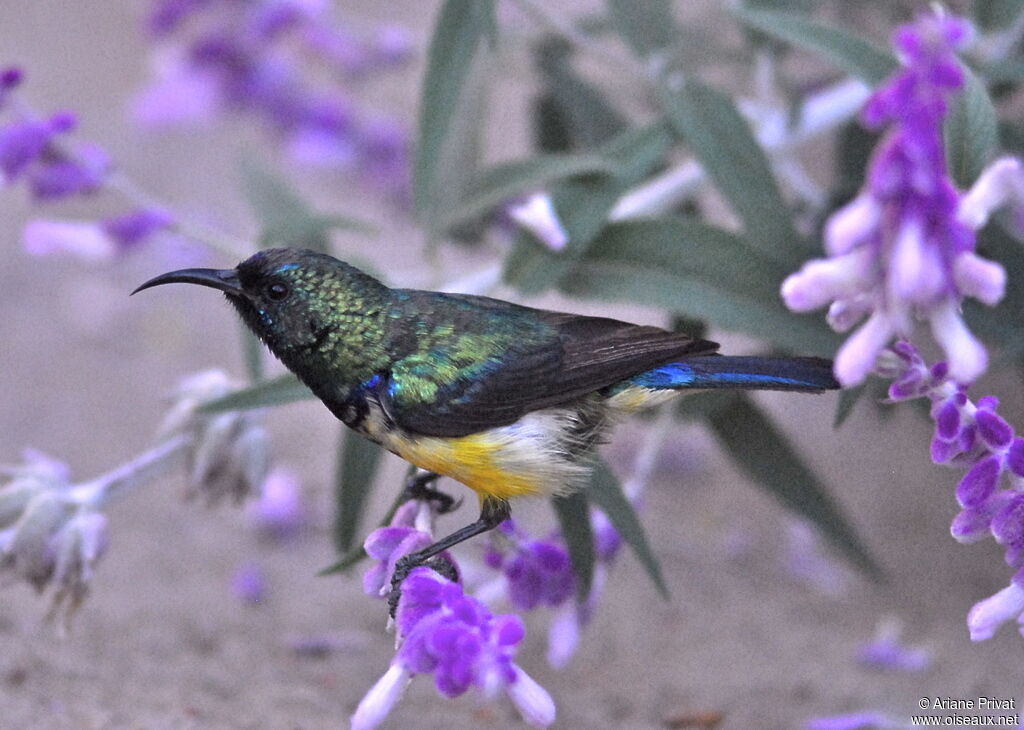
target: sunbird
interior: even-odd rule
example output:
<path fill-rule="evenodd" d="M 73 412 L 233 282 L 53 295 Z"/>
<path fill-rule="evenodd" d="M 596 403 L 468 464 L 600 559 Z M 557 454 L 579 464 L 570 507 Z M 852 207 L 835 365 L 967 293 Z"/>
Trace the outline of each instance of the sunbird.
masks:
<path fill-rule="evenodd" d="M 542 310 L 483 296 L 391 288 L 358 269 L 329 255 L 305 249 L 278 248 L 258 252 L 232 269 L 182 269 L 152 278 L 132 292 L 170 283 L 190 283 L 221 290 L 251 330 L 347 426 L 428 473 L 450 477 L 476 491 L 480 504 L 480 519 L 402 560 L 395 579 L 458 543 L 493 528 L 511 516 L 510 498 L 561 495 L 586 486 L 591 453 L 621 416 L 663 402 L 681 391 L 726 388 L 817 392 L 838 388 L 829 360 L 813 357 L 720 356 L 717 343 L 658 328 L 604 318 Z"/>

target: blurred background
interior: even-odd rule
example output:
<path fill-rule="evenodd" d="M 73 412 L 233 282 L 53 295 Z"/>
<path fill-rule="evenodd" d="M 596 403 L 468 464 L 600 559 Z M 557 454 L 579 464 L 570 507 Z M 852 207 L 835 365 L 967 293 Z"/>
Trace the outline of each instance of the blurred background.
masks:
<path fill-rule="evenodd" d="M 883 585 L 864 578 L 734 468 L 702 427 L 682 425 L 668 435 L 643 506 L 643 518 L 673 596 L 663 601 L 631 554 L 622 554 L 573 664 L 558 672 L 545 665 L 544 613 L 527 617 L 529 634 L 518 662 L 552 693 L 559 707 L 558 727 L 663 727 L 794 728 L 813 716 L 873 710 L 909 717 L 921 697 L 1015 697 L 1021 686 L 1021 639 L 1008 628 L 995 640 L 972 645 L 963 619 L 972 604 L 1004 586 L 1009 573 L 991 540 L 965 548 L 949 538 L 957 473 L 933 465 L 927 455 L 931 425 L 911 408 L 896 408 L 888 418 L 864 401 L 840 431 L 831 430 L 837 396 L 798 398 L 761 394 L 756 399 L 771 412 L 847 513 L 888 578 Z M 330 536 L 337 423 L 318 402 L 306 401 L 272 410 L 266 418 L 277 462 L 297 472 L 310 523 L 296 538 L 284 542 L 262 539 L 247 508 L 186 502 L 177 477 L 137 491 L 109 509 L 111 544 L 69 636 L 62 640 L 43 619 L 47 603 L 20 582 L 3 588 L 0 598 L 0 724 L 5 728 L 322 728 L 341 726 L 394 653 L 381 604 L 362 595 L 360 575 L 316 577 L 335 557 Z M 169 393 L 184 375 L 215 366 L 244 377 L 240 329 L 233 313 L 212 293 L 175 287 L 129 300 L 137 284 L 186 260 L 219 267 L 235 265 L 228 257 L 175 245 L 145 245 L 111 262 L 87 264 L 72 257 L 27 256 L 21 244 L 23 227 L 32 217 L 91 217 L 120 210 L 116 196 L 40 210 L 19 189 L 0 190 L 0 312 L 0 463 L 17 463 L 26 447 L 68 462 L 77 481 L 105 472 L 150 446 Z M 100 144 L 138 185 L 189 216 L 245 239 L 258 235 L 259 219 L 240 192 L 243 160 L 277 171 L 321 209 L 371 222 L 374 232 L 336 231 L 330 241 L 337 256 L 377 271 L 394 284 L 431 287 L 487 267 L 502 243 L 444 244 L 426 257 L 426 238 L 397 194 L 365 174 L 304 171 L 278 152 L 260 127 L 239 117 L 213 117 L 197 127 L 155 129 L 137 121 L 140 94 L 151 84 L 159 52 L 145 30 L 152 6 L 144 2 L 72 3 L 38 0 L 4 4 L 0 26 L 0 65 L 17 64 L 27 73 L 20 97 L 44 113 L 70 108 L 80 115 L 79 137 Z M 338 2 L 337 17 L 360 39 L 390 28 L 403 59 L 373 73 L 354 72 L 342 85 L 362 120 L 412 134 L 429 36 L 441 2 Z M 513 29 L 495 78 L 483 142 L 485 160 L 515 159 L 530 152 L 531 62 L 513 39 L 531 26 L 520 16 L 504 19 Z M 390 717 L 388 727 L 519 727 L 521 722 L 509 704 L 443 699 L 421 678 Z M 856 662 L 856 651 L 890 618 L 902 622 L 905 642 L 929 648 L 934 660 L 925 672 L 879 671 Z M 706 45 L 737 43 L 738 31 L 717 3 L 679 3 L 678 16 Z M 665 325 L 658 310 L 572 300 L 555 294 L 526 300 L 506 286 L 493 294 L 536 305 Z M 647 432 L 639 422 L 621 426 L 607 456 L 625 476 Z M 388 457 L 368 519 L 381 515 L 403 477 L 403 465 Z M 1001 410 L 1012 423 L 1024 423 L 1016 377 L 986 381 L 986 392 L 1010 393 Z M 245 601 L 232 586 L 240 570 L 255 564 L 266 582 L 259 602 Z M 516 514 L 538 534 L 551 518 L 543 505 L 524 505 Z M 750 350 L 751 340 L 717 331 L 710 334 L 733 350 Z M 569 16 L 597 10 L 598 2 L 564 3 Z"/>

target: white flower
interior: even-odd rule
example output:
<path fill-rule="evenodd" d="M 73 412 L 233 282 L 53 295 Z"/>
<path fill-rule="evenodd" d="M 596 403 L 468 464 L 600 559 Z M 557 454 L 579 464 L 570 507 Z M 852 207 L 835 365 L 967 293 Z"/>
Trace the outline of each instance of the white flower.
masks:
<path fill-rule="evenodd" d="M 508 206 L 507 213 L 515 222 L 528 231 L 552 250 L 559 251 L 565 247 L 569 239 L 560 221 L 548 194 L 538 193 L 530 196 L 524 201 Z"/>

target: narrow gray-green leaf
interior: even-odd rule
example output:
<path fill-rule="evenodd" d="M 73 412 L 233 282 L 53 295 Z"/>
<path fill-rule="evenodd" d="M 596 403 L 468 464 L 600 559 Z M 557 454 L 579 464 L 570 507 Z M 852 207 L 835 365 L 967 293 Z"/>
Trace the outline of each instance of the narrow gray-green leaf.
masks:
<path fill-rule="evenodd" d="M 944 124 L 945 147 L 948 166 L 952 177 L 960 188 L 969 188 L 984 168 L 993 158 L 997 149 L 999 138 L 998 118 L 992 101 L 984 85 L 966 66 L 960 65 L 964 75 L 964 87 L 954 101 Z"/>
<path fill-rule="evenodd" d="M 866 391 L 866 384 L 862 384 L 852 388 L 845 389 L 840 392 L 833 424 L 833 429 L 839 429 L 853 412 L 854 408 Z"/>
<path fill-rule="evenodd" d="M 561 180 L 574 177 L 611 174 L 614 170 L 613 162 L 601 156 L 590 154 L 549 154 L 522 161 L 500 164 L 486 170 L 475 179 L 470 181 L 468 188 L 469 194 L 460 201 L 454 210 L 442 217 L 439 229 L 449 230 L 483 215 L 519 195 L 544 189 Z"/>
<path fill-rule="evenodd" d="M 589 151 L 608 141 L 625 130 L 627 125 L 625 118 L 599 88 L 579 75 L 571 64 L 571 48 L 560 38 L 543 40 L 537 47 L 537 65 L 542 77 L 542 87 L 534 109 L 534 135 L 539 149 L 546 152 Z"/>
<path fill-rule="evenodd" d="M 800 248 L 790 209 L 780 193 L 767 157 L 729 96 L 690 78 L 679 91 L 660 90 L 660 97 L 672 125 L 693 153 L 698 157 L 718 189 L 743 221 L 747 238 L 773 260 L 796 266 Z"/>
<path fill-rule="evenodd" d="M 770 419 L 744 394 L 737 393 L 736 397 L 722 407 L 709 414 L 708 421 L 714 433 L 740 468 L 787 507 L 810 521 L 855 565 L 876 579 L 881 577 L 881 572 L 854 529 L 837 504 Z"/>
<path fill-rule="evenodd" d="M 368 223 L 349 217 L 338 215 L 320 215 L 281 177 L 246 160 L 242 165 L 245 192 L 249 205 L 261 223 L 261 245 L 283 244 L 323 251 L 327 248 L 327 233 L 332 229 L 346 229 L 372 233 L 374 227 Z"/>
<path fill-rule="evenodd" d="M 671 47 L 678 38 L 670 0 L 607 0 L 611 18 L 617 31 L 639 56 L 647 57 Z"/>
<path fill-rule="evenodd" d="M 589 510 L 589 504 L 584 491 L 578 491 L 567 496 L 552 498 L 551 502 L 559 522 L 562 534 L 567 546 L 577 580 L 577 596 L 580 601 L 586 600 L 590 593 L 596 556 Z"/>
<path fill-rule="evenodd" d="M 203 413 L 215 413 L 227 411 L 245 410 L 280 405 L 301 400 L 316 398 L 312 392 L 291 373 L 286 373 L 274 378 L 268 379 L 203 404 L 199 410 Z"/>
<path fill-rule="evenodd" d="M 764 339 L 781 348 L 806 354 L 827 354 L 835 352 L 839 339 L 818 315 L 796 315 L 785 309 L 778 295 L 780 283 L 790 271 L 750 246 L 742 237 L 694 220 L 677 217 L 625 220 L 607 226 L 559 285 L 569 295 L 617 301 L 628 301 L 662 307 L 725 329 L 747 333 Z"/>
<path fill-rule="evenodd" d="M 436 23 L 428 54 L 427 68 L 420 99 L 418 142 L 414 167 L 414 196 L 417 212 L 426 219 L 430 220 L 438 191 L 434 190 L 446 148 L 450 143 L 450 135 L 454 117 L 459 111 L 465 84 L 470 75 L 482 38 L 494 28 L 493 0 L 446 0 Z"/>
<path fill-rule="evenodd" d="M 620 536 L 632 549 L 660 593 L 667 599 L 669 594 L 659 563 L 649 546 L 645 532 L 634 507 L 625 495 L 619 482 L 604 460 L 597 460 L 587 493 L 590 499 L 605 513 Z"/>
<path fill-rule="evenodd" d="M 973 300 L 964 300 L 964 316 L 970 328 L 985 340 L 1000 343 L 993 365 L 1005 364 L 1006 360 L 1018 357 L 1024 349 L 1024 281 L 1021 276 L 1011 274 L 1007 279 L 1005 295 L 997 307 L 987 307 Z M 1024 247 L 996 221 L 988 225 L 979 233 L 978 246 L 981 255 L 999 261 L 1008 272 L 1024 272 Z"/>
<path fill-rule="evenodd" d="M 343 555 L 351 550 L 368 497 L 374 485 L 374 479 L 383 451 L 380 446 L 359 435 L 346 427 L 341 428 L 335 478 L 335 494 L 336 502 L 334 524 L 334 540 L 337 551 Z"/>
<path fill-rule="evenodd" d="M 1024 4 L 1019 0 L 975 0 L 973 16 L 978 26 L 985 31 L 999 32 L 1008 29 L 1024 10 Z"/>
<path fill-rule="evenodd" d="M 247 374 L 251 383 L 257 383 L 264 379 L 264 353 L 263 346 L 259 339 L 242 323 L 241 331 L 243 354 Z"/>
<path fill-rule="evenodd" d="M 836 27 L 821 24 L 802 14 L 783 11 L 753 9 L 739 5 L 733 9 L 734 14 L 747 26 L 827 58 L 837 66 L 871 85 L 876 85 L 895 71 L 899 65 L 894 56 L 865 39 Z"/>

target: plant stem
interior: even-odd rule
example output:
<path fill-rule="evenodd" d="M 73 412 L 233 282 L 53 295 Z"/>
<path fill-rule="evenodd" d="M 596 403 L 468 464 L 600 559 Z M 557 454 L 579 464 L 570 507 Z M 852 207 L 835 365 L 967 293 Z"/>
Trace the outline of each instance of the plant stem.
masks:
<path fill-rule="evenodd" d="M 139 487 L 160 477 L 179 465 L 192 441 L 192 436 L 182 434 L 166 440 L 132 460 L 93 480 L 72 486 L 66 494 L 66 499 L 72 503 L 99 508 Z"/>

